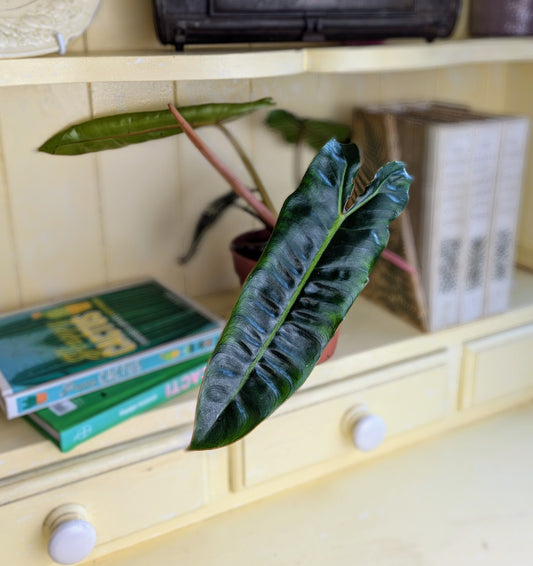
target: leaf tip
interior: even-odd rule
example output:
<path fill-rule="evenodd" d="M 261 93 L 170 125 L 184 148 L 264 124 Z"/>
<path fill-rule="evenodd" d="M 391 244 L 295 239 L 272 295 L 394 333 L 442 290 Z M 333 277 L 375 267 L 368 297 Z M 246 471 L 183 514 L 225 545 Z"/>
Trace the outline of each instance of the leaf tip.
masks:
<path fill-rule="evenodd" d="M 45 142 L 40 146 L 37 149 L 37 151 L 54 155 L 55 154 L 56 144 L 50 142 L 54 139 L 52 138 Z"/>

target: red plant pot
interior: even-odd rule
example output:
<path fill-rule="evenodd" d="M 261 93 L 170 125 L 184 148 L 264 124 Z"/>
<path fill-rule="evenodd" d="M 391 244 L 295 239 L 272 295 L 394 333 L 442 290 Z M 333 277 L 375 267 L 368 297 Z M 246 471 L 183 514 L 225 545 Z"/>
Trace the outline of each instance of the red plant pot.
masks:
<path fill-rule="evenodd" d="M 267 228 L 243 233 L 232 240 L 230 244 L 230 249 L 232 256 L 234 268 L 242 285 L 251 271 L 255 266 L 271 234 Z M 324 349 L 317 363 L 322 363 L 331 357 L 335 351 L 338 340 L 339 329 L 338 329 Z"/>

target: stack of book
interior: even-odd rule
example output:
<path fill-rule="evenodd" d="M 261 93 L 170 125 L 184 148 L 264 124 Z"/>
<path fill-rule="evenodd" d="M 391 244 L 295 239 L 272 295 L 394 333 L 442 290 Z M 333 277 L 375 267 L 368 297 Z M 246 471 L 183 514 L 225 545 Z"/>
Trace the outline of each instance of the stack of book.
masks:
<path fill-rule="evenodd" d="M 65 451 L 134 415 L 138 414 L 199 385 L 208 359 L 221 333 L 224 322 L 189 299 L 170 290 L 156 281 L 148 280 L 107 291 L 22 311 L 0 317 L 0 404 L 8 419 L 24 416 Z"/>
<path fill-rule="evenodd" d="M 383 107 L 355 108 L 353 129 L 354 139 L 362 151 L 363 164 L 374 169 L 388 161 L 399 160 L 404 162 L 413 179 L 410 191 L 410 201 L 405 213 L 391 227 L 390 250 L 403 258 L 413 269 L 403 270 L 392 263 L 381 259 L 372 273 L 366 295 L 426 330 L 434 331 L 504 311 L 508 308 L 514 269 L 514 255 L 529 128 L 528 118 L 521 116 L 498 115 L 476 112 L 466 107 L 443 103 L 414 103 Z"/>

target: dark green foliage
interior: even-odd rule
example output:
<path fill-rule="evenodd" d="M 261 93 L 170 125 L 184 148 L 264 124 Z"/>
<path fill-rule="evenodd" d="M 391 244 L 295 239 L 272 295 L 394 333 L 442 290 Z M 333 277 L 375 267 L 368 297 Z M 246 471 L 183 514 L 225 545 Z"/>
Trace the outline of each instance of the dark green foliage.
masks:
<path fill-rule="evenodd" d="M 332 138 L 340 142 L 347 142 L 350 140 L 351 132 L 350 128 L 346 125 L 328 121 L 324 121 L 305 118 L 300 118 L 290 112 L 283 110 L 273 110 L 268 115 L 266 122 L 268 126 L 279 133 L 287 143 L 297 144 L 302 142 L 305 143 L 315 150 L 318 151 Z"/>
<path fill-rule="evenodd" d="M 244 436 L 268 416 L 305 381 L 352 304 L 367 282 L 370 269 L 388 241 L 388 225 L 403 209 L 407 202 L 410 179 L 401 163 L 390 163 L 381 168 L 363 194 L 350 201 L 359 165 L 359 154 L 355 145 L 342 145 L 332 139 L 313 160 L 298 189 L 286 200 L 271 238 L 257 266 L 247 280 L 208 366 L 198 400 L 195 427 L 190 449 L 207 449 L 229 444 Z M 354 202 L 348 210 L 344 210 L 346 202 Z"/>

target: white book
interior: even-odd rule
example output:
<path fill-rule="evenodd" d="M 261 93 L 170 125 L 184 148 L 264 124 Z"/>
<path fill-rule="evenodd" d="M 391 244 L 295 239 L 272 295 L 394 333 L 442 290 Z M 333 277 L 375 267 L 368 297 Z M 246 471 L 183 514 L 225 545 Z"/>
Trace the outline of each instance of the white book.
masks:
<path fill-rule="evenodd" d="M 431 332 L 460 323 L 460 294 L 463 277 L 461 259 L 466 242 L 466 229 L 468 214 L 466 203 L 470 180 L 470 172 L 474 142 L 474 130 L 471 123 L 446 116 L 440 111 L 436 112 L 413 112 L 398 118 L 398 128 L 405 161 L 415 176 L 410 194 L 417 251 L 420 268 L 420 279 L 427 306 L 427 327 Z"/>
<path fill-rule="evenodd" d="M 523 116 L 509 116 L 500 118 L 502 125 L 502 131 L 499 155 L 496 190 L 493 202 L 492 225 L 490 236 L 488 256 L 488 273 L 485 292 L 485 314 L 489 315 L 505 311 L 508 307 L 512 285 L 515 255 L 515 247 L 527 146 L 529 125 L 528 119 Z"/>
<path fill-rule="evenodd" d="M 466 225 L 465 244 L 460 262 L 462 275 L 460 294 L 460 322 L 467 322 L 483 317 L 484 311 L 486 280 L 488 276 L 488 252 L 491 229 L 493 201 L 496 189 L 498 164 L 502 124 L 500 119 L 486 117 L 470 123 L 474 133 L 474 137 L 470 172 L 469 187 L 465 204 L 468 211 L 468 219 Z"/>
<path fill-rule="evenodd" d="M 368 113 L 391 113 L 396 119 L 400 159 L 406 163 L 407 170 L 414 178 L 410 191 L 409 211 L 411 216 L 419 268 L 419 278 L 426 309 L 426 328 L 431 331 L 442 329 L 459 323 L 462 319 L 461 294 L 465 286 L 467 264 L 466 259 L 468 228 L 470 221 L 468 203 L 471 191 L 471 174 L 476 132 L 475 120 L 466 107 L 439 103 L 419 103 L 366 108 Z"/>
<path fill-rule="evenodd" d="M 423 230 L 424 236 L 421 262 L 422 268 L 422 284 L 426 291 L 428 303 L 428 326 L 430 330 L 438 330 L 460 323 L 460 294 L 463 277 L 461 259 L 466 242 L 465 226 L 468 220 L 468 210 L 465 204 L 465 196 L 469 190 L 469 168 L 471 167 L 474 138 L 472 126 L 466 123 L 436 123 L 429 127 L 427 164 L 428 174 L 424 194 L 427 201 L 424 207 L 426 213 Z"/>

